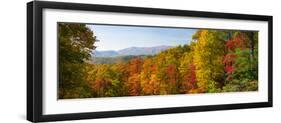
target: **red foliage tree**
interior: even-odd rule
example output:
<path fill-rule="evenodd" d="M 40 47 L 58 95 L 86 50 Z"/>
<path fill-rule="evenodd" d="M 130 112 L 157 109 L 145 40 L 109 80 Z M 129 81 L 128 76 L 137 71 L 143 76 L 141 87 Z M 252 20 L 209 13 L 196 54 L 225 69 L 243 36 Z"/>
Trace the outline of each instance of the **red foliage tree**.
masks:
<path fill-rule="evenodd" d="M 134 96 L 139 95 L 140 93 L 140 74 L 142 69 L 143 61 L 141 58 L 135 58 L 129 61 L 129 63 L 128 70 L 129 68 L 129 73 L 130 77 L 129 78 L 127 83 L 126 81 L 126 85 L 128 90 L 129 95 Z"/>
<path fill-rule="evenodd" d="M 243 50 L 247 47 L 246 36 L 244 33 L 240 33 L 242 34 L 237 34 L 237 36 L 236 36 L 232 39 L 228 40 L 226 43 L 227 50 L 231 52 L 231 51 L 234 52 L 236 48 L 241 48 Z"/>
<path fill-rule="evenodd" d="M 184 89 L 183 88 L 184 92 L 182 93 L 190 93 L 188 92 L 193 91 L 197 89 L 197 85 L 196 72 L 196 68 L 194 64 L 192 63 L 187 67 L 189 67 L 189 71 L 187 72 L 183 78 L 184 79 L 182 85 Z"/>
<path fill-rule="evenodd" d="M 228 40 L 226 43 L 226 47 L 228 54 L 225 55 L 223 59 L 223 63 L 225 64 L 225 71 L 229 76 L 233 71 L 234 73 L 235 68 L 234 63 L 235 65 L 235 60 L 237 57 L 236 53 L 235 55 L 234 53 L 237 48 L 241 48 L 239 49 L 244 50 L 247 48 L 246 35 L 243 33 L 239 33 L 241 34 L 238 34 L 234 37 L 233 38 Z M 227 80 L 229 80 L 229 81 L 233 79 L 230 75 L 229 77 L 228 75 Z"/>
<path fill-rule="evenodd" d="M 166 69 L 166 73 L 169 81 L 171 85 L 172 83 L 172 85 L 176 84 L 177 76 L 177 69 L 175 64 L 170 64 Z"/>
<path fill-rule="evenodd" d="M 142 69 L 143 61 L 141 58 L 135 58 L 129 61 L 129 72 L 130 76 L 134 75 L 135 74 L 139 74 L 140 73 Z"/>

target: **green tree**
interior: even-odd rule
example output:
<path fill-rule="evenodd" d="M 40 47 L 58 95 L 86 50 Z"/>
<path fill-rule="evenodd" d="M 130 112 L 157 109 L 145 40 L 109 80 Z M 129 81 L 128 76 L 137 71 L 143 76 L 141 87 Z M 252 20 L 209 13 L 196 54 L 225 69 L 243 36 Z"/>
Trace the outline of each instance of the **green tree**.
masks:
<path fill-rule="evenodd" d="M 58 27 L 59 29 L 58 35 L 59 45 L 59 98 L 76 98 L 91 97 L 91 90 L 89 84 L 84 80 L 85 68 L 85 60 L 88 60 L 90 58 L 90 54 L 91 50 L 95 49 L 94 43 L 96 42 L 96 38 L 91 30 L 84 24 L 75 24 L 63 23 L 59 23 Z"/>

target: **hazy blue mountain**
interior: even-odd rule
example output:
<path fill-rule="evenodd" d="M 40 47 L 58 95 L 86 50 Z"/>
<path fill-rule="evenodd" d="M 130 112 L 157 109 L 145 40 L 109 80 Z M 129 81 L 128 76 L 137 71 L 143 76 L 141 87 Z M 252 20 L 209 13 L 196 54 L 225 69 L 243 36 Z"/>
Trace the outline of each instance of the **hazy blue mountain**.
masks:
<path fill-rule="evenodd" d="M 135 56 L 140 55 L 154 55 L 162 51 L 166 50 L 173 47 L 171 46 L 157 46 L 153 47 L 131 47 L 123 49 L 116 51 L 111 50 L 109 51 L 94 51 L 93 53 L 94 57 L 109 57 L 122 56 L 131 55 Z"/>
<path fill-rule="evenodd" d="M 112 57 L 120 55 L 118 53 L 118 52 L 111 50 L 109 51 L 93 51 L 93 56 L 96 57 Z"/>
<path fill-rule="evenodd" d="M 127 55 L 128 56 L 124 56 L 108 57 L 93 57 L 90 61 L 90 63 L 97 64 L 112 64 L 120 62 L 125 62 L 130 60 L 134 58 L 141 58 L 143 59 L 151 57 L 152 56 L 146 55 L 141 55 L 137 56 Z"/>
<path fill-rule="evenodd" d="M 119 54 L 126 55 L 154 55 L 158 53 L 167 49 L 171 48 L 171 46 L 156 46 L 154 47 L 132 47 L 123 49 L 118 51 Z"/>

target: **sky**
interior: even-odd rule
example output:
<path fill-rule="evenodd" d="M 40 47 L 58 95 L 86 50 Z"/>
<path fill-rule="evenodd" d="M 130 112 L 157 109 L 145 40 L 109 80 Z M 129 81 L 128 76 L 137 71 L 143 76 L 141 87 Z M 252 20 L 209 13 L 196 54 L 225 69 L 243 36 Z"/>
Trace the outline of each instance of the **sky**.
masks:
<path fill-rule="evenodd" d="M 100 51 L 115 50 L 115 51 L 126 48 L 131 47 L 149 47 L 165 45 L 166 46 L 176 46 L 185 44 L 189 44 L 192 38 L 192 36 L 196 31 L 196 29 L 176 28 L 153 27 L 128 26 L 104 25 L 97 25 L 93 24 L 95 25 L 87 25 L 94 33 L 94 35 L 98 37 L 96 38 L 100 41 L 94 44 L 98 47 L 97 48 L 96 50 Z"/>

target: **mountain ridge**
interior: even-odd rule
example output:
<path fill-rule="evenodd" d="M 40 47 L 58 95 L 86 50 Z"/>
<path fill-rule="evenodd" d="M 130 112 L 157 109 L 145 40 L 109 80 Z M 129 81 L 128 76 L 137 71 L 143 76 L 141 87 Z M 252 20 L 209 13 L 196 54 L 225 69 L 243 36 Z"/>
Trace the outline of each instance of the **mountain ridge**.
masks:
<path fill-rule="evenodd" d="M 118 50 L 114 51 L 116 50 L 97 51 L 99 50 L 97 50 L 93 51 L 92 54 L 93 57 L 113 57 L 118 56 L 135 55 L 154 55 L 161 52 L 162 51 L 166 50 L 173 47 L 174 46 L 160 45 L 160 46 L 146 47 L 130 47 Z"/>

